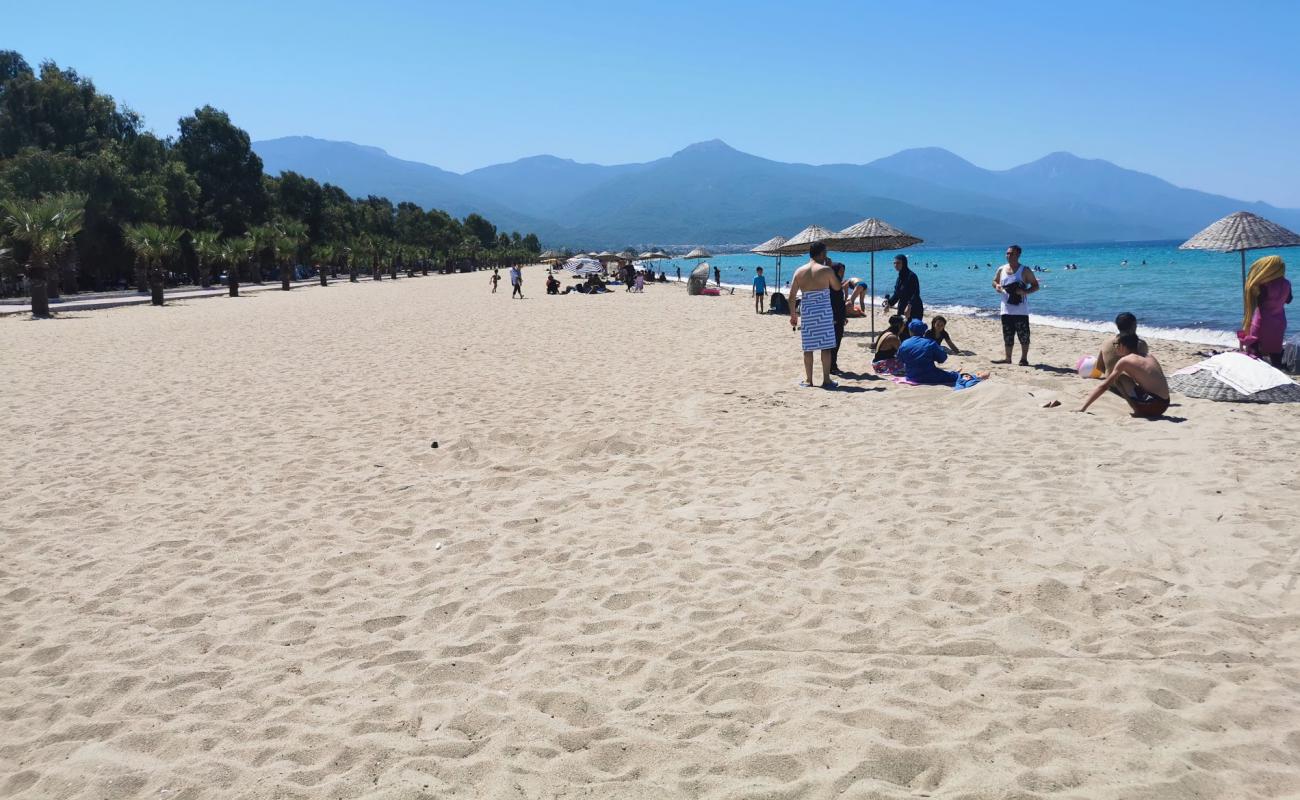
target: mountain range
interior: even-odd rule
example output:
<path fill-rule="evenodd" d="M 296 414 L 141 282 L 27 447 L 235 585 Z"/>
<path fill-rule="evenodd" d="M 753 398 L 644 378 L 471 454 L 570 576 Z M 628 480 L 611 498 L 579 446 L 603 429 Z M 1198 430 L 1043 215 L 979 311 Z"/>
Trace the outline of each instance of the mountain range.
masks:
<path fill-rule="evenodd" d="M 777 234 L 789 236 L 813 222 L 838 230 L 869 216 L 881 218 L 936 245 L 967 245 L 1162 240 L 1184 238 L 1232 211 L 1249 210 L 1292 228 L 1300 227 L 1300 209 L 1283 209 L 1178 187 L 1154 176 L 1061 151 L 1007 170 L 986 170 L 942 148 L 913 148 L 864 164 L 813 165 L 779 162 L 740 152 L 718 140 L 698 143 L 653 162 L 605 166 L 541 155 L 458 174 L 428 164 L 397 159 L 376 147 L 298 136 L 253 142 L 268 174 L 291 171 L 339 186 L 353 195 L 376 195 L 442 209 L 458 217 L 477 211 L 502 229 L 537 233 L 545 245 L 584 248 L 619 248 L 630 245 L 751 245 Z"/>

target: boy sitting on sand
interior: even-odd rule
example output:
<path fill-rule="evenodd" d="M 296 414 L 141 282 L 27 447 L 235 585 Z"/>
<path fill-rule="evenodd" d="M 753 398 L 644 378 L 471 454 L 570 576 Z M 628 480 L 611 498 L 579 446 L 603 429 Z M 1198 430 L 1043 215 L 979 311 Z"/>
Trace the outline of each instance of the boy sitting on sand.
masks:
<path fill-rule="evenodd" d="M 1120 357 L 1104 380 L 1090 394 L 1079 411 L 1083 412 L 1107 390 L 1113 391 L 1128 402 L 1135 416 L 1146 418 L 1158 418 L 1169 408 L 1169 387 L 1160 365 L 1153 356 L 1141 354 L 1143 344 L 1134 331 L 1119 335 L 1116 341 L 1116 350 Z M 1134 388 L 1130 391 L 1120 388 L 1121 378 L 1129 378 Z"/>

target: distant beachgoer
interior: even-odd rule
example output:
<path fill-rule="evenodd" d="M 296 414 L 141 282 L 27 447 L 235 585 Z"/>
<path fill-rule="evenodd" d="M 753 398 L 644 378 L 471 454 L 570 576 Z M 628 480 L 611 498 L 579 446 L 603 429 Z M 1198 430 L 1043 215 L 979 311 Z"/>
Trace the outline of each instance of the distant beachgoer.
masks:
<path fill-rule="evenodd" d="M 1026 269 L 1019 261 L 1022 250 L 1019 245 L 1012 245 L 1006 250 L 1007 263 L 998 268 L 992 283 L 994 289 L 1001 295 L 1001 318 L 1005 352 L 1005 360 L 995 360 L 994 363 L 1011 363 L 1013 343 L 1018 338 L 1021 348 L 1020 366 L 1029 366 L 1028 351 L 1030 340 L 1029 309 L 1026 296 L 1039 290 L 1039 283 L 1032 271 Z"/>
<path fill-rule="evenodd" d="M 494 268 L 490 279 L 491 287 L 491 293 L 495 294 L 497 292 L 498 284 L 500 279 L 499 270 Z"/>
<path fill-rule="evenodd" d="M 1131 312 L 1122 312 L 1115 317 L 1115 323 L 1118 333 L 1103 344 L 1094 364 L 1095 368 L 1102 373 L 1103 377 L 1110 374 L 1114 369 L 1121 357 L 1118 348 L 1119 337 L 1129 333 L 1136 334 L 1138 320 Z M 1120 376 L 1117 380 L 1117 385 L 1124 396 L 1131 396 L 1135 387 L 1132 379 L 1126 376 Z M 1143 357 L 1149 353 L 1147 343 L 1139 338 L 1136 352 Z"/>
<path fill-rule="evenodd" d="M 887 313 L 891 307 L 897 307 L 900 313 L 909 319 L 922 319 L 924 310 L 919 287 L 919 279 L 913 271 L 909 268 L 907 256 L 901 254 L 894 257 L 893 265 L 898 274 L 893 292 L 884 298 L 883 308 Z"/>
<path fill-rule="evenodd" d="M 832 374 L 842 374 L 838 361 L 838 353 L 842 342 L 847 321 L 847 316 L 843 285 L 845 270 L 845 264 L 834 261 L 831 265 L 837 279 L 841 284 L 839 290 L 830 292 L 829 296 L 831 303 L 835 328 L 835 346 L 832 352 Z"/>
<path fill-rule="evenodd" d="M 1163 415 L 1169 406 L 1170 389 L 1160 365 L 1152 355 L 1138 355 L 1140 341 L 1136 333 L 1125 333 L 1118 338 L 1118 351 L 1120 358 L 1111 372 L 1090 394 L 1078 411 L 1083 412 L 1097 399 L 1108 390 L 1115 392 L 1129 404 L 1135 416 L 1153 418 Z M 1120 377 L 1127 377 L 1132 381 L 1134 389 L 1129 393 L 1125 393 L 1118 388 Z"/>
<path fill-rule="evenodd" d="M 849 285 L 850 293 L 848 300 L 848 309 L 856 310 L 866 314 L 867 308 L 867 296 L 868 286 L 866 282 L 856 278 L 852 278 Z"/>
<path fill-rule="evenodd" d="M 1245 307 L 1241 331 L 1238 336 L 1245 351 L 1258 356 L 1266 356 L 1274 366 L 1280 368 L 1282 364 L 1283 345 L 1287 324 L 1285 305 L 1292 302 L 1293 296 L 1291 283 L 1285 276 L 1285 263 L 1280 256 L 1273 255 L 1260 258 L 1251 265 L 1245 292 Z"/>
<path fill-rule="evenodd" d="M 720 269 L 716 266 L 713 267 L 715 283 L 719 288 L 721 286 L 720 275 Z"/>
<path fill-rule="evenodd" d="M 676 265 L 676 280 L 680 282 L 681 280 L 681 270 L 680 265 Z"/>
<path fill-rule="evenodd" d="M 512 285 L 512 300 L 517 295 L 520 299 L 524 299 L 522 292 L 522 273 L 520 267 L 516 265 L 510 268 L 510 278 Z"/>
<path fill-rule="evenodd" d="M 548 274 L 546 282 L 546 291 L 548 295 L 552 295 L 559 294 L 560 284 L 559 280 L 552 274 Z"/>
<path fill-rule="evenodd" d="M 840 291 L 841 286 L 826 258 L 826 246 L 817 241 L 810 246 L 810 260 L 795 271 L 791 281 L 789 295 L 792 300 L 802 291 L 802 300 L 799 306 L 791 302 L 790 321 L 792 327 L 798 325 L 802 316 L 802 344 L 805 379 L 800 385 L 807 387 L 813 386 L 813 351 L 820 351 L 824 388 L 836 388 L 837 384 L 831 379 L 832 351 L 835 345 L 835 328 L 829 293 Z"/>
<path fill-rule="evenodd" d="M 766 283 L 762 267 L 757 267 L 752 290 L 755 303 L 755 311 L 760 314 L 764 313 L 764 300 L 766 293 Z"/>
<path fill-rule="evenodd" d="M 972 375 L 940 369 L 937 365 L 946 361 L 948 355 L 938 343 L 926 336 L 926 326 L 922 320 L 912 320 L 907 327 L 912 335 L 899 346 L 897 357 L 903 364 L 906 378 L 914 383 L 946 386 L 971 385 L 987 377 L 987 373 Z"/>
<path fill-rule="evenodd" d="M 932 318 L 930 328 L 925 334 L 925 336 L 938 344 L 942 345 L 946 342 L 947 347 L 951 353 L 955 354 L 959 352 L 958 348 L 954 344 L 946 328 L 946 317 L 936 315 Z"/>

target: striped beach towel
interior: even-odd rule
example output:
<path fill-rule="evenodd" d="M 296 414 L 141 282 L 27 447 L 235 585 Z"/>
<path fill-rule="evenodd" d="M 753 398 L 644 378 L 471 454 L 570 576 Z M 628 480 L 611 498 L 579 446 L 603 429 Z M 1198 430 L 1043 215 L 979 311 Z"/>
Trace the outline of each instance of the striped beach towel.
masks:
<path fill-rule="evenodd" d="M 828 289 L 803 292 L 800 308 L 802 336 L 802 350 L 806 352 L 833 349 L 836 345 L 833 313 Z"/>

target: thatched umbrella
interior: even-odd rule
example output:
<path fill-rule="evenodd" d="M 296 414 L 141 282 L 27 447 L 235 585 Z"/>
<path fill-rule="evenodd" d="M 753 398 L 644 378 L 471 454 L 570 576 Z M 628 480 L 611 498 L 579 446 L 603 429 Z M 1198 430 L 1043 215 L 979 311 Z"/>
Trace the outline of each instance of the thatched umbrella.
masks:
<path fill-rule="evenodd" d="M 878 251 L 901 249 L 919 244 L 924 240 L 907 233 L 883 221 L 873 218 L 868 218 L 841 231 L 831 248 L 840 252 L 869 252 L 871 256 L 870 279 L 871 307 L 871 334 L 874 341 L 875 335 L 874 319 L 875 313 L 874 253 Z"/>
<path fill-rule="evenodd" d="M 713 256 L 705 249 L 701 247 L 696 247 L 682 257 L 687 260 L 707 259 Z"/>
<path fill-rule="evenodd" d="M 837 249 L 833 244 L 840 234 L 818 225 L 810 225 L 775 249 L 781 255 L 794 255 L 807 253 L 811 245 L 817 242 L 825 243 L 830 251 Z"/>
<path fill-rule="evenodd" d="M 1241 251 L 1241 278 L 1244 291 L 1246 279 L 1246 250 L 1300 246 L 1300 235 L 1257 215 L 1241 211 L 1229 215 L 1210 225 L 1179 246 L 1179 249 L 1196 249 L 1222 252 Z"/>
<path fill-rule="evenodd" d="M 775 258 L 777 271 L 776 282 L 776 289 L 780 292 L 781 284 L 781 275 L 780 271 L 782 254 L 778 249 L 787 242 L 787 238 L 780 236 L 775 236 L 753 248 L 750 252 L 757 254 Z"/>

